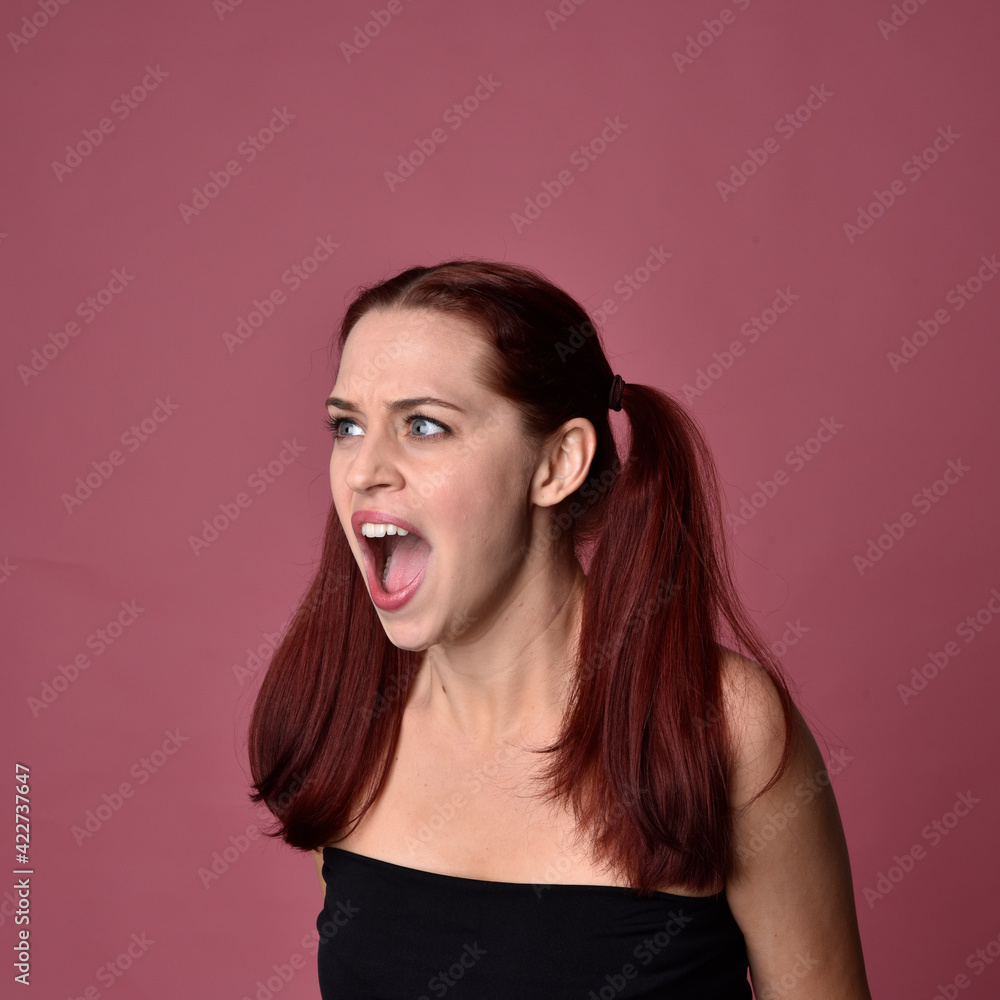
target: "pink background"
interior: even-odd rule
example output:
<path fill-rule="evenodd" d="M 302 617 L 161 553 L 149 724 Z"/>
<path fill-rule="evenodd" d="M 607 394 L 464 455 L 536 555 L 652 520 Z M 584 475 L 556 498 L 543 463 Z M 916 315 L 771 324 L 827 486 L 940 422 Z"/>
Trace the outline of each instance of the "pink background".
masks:
<path fill-rule="evenodd" d="M 783 659 L 831 767 L 851 851 L 861 931 L 874 996 L 931 998 L 944 986 L 984 1000 L 1000 991 L 1000 961 L 975 971 L 965 960 L 998 940 L 996 668 L 1000 646 L 996 447 L 999 285 L 983 262 L 998 254 L 996 5 L 906 1 L 888 32 L 892 3 L 761 0 L 687 4 L 584 2 L 550 24 L 543 1 L 481 5 L 395 0 L 364 49 L 344 50 L 371 19 L 372 3 L 88 3 L 4 4 L 4 190 L 0 246 L 6 332 L 2 344 L 5 506 L 0 545 L 4 631 L 3 760 L 31 766 L 33 993 L 50 997 L 254 997 L 285 966 L 280 998 L 318 997 L 312 930 L 322 900 L 311 859 L 255 837 L 265 816 L 246 799 L 245 726 L 259 679 L 251 653 L 282 629 L 312 572 L 329 497 L 323 401 L 334 380 L 326 345 L 354 288 L 408 266 L 473 254 L 535 266 L 605 318 L 606 343 L 616 372 L 684 397 L 709 435 L 732 512 L 759 494 L 733 545 L 745 599 Z M 285 299 L 245 340 L 228 346 L 223 336 L 276 288 Z M 243 491 L 252 502 L 196 555 L 189 540 Z M 339 244 L 297 289 L 281 277 L 311 254 L 320 237 Z M 180 209 L 232 160 L 240 170 L 194 215 Z M 398 184 L 385 179 L 435 131 L 447 138 Z M 881 898 L 866 895 L 915 844 L 924 850 Z M 749 323 L 781 292 L 794 303 L 755 339 Z M 854 562 L 889 524 L 901 535 L 867 568 Z M 864 230 L 844 231 L 881 192 L 888 205 Z M 256 151 L 242 143 L 269 125 L 277 108 L 288 122 Z M 87 310 L 118 269 L 127 281 L 99 312 Z M 15 932 L 3 875 L 2 941 L 8 959 Z M 119 805 L 86 837 L 74 832 L 109 799 Z M 69 152 L 105 119 L 103 139 L 78 161 Z M 91 472 L 99 485 L 79 504 L 63 500 Z M 938 651 L 921 691 L 899 690 Z M 224 851 L 233 860 L 217 879 L 201 876 Z M 958 822 L 950 812 L 962 793 L 976 802 Z M 123 613 L 104 651 L 94 635 Z M 917 333 L 940 309 L 935 337 Z M 645 272 L 651 246 L 666 260 Z M 907 337 L 911 358 L 891 364 Z"/>

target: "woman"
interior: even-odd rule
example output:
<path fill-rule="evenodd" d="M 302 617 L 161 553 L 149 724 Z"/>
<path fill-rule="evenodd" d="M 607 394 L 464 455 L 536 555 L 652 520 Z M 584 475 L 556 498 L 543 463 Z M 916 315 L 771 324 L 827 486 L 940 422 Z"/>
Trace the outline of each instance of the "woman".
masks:
<path fill-rule="evenodd" d="M 255 800 L 269 804 L 287 844 L 314 851 L 326 902 L 317 920 L 323 998 L 452 996 L 474 998 L 749 998 L 748 964 L 757 998 L 870 999 L 856 919 L 847 849 L 824 763 L 771 655 L 738 602 L 725 553 L 719 493 L 710 455 L 694 422 L 669 395 L 615 376 L 583 307 L 533 270 L 488 261 L 459 260 L 405 271 L 358 294 L 341 324 L 339 368 L 328 406 L 333 442 L 330 470 L 333 498 L 319 571 L 270 665 L 254 708 L 249 741 Z M 627 457 L 620 461 L 608 410 L 622 410 L 631 429 Z"/>

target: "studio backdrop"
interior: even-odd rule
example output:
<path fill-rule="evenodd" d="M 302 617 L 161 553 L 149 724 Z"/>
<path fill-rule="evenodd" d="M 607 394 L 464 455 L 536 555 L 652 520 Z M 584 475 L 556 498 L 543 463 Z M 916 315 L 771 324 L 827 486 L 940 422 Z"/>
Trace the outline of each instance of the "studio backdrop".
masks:
<path fill-rule="evenodd" d="M 161 5 L 73 0 L 13 0 L 3 5 L 3 205 L 0 217 L 4 514 L 0 534 L 6 852 L 0 890 L 5 995 L 62 998 L 315 998 L 319 886 L 311 858 L 263 836 L 270 816 L 248 800 L 247 721 L 265 666 L 314 570 L 330 497 L 324 401 L 335 380 L 329 345 L 345 306 L 362 284 L 455 257 L 487 257 L 535 267 L 590 309 L 616 372 L 673 394 L 697 418 L 717 459 L 740 593 L 783 664 L 824 755 L 848 838 L 860 925 L 873 996 L 989 1000 L 1000 992 L 996 832 L 1000 815 L 996 728 L 1000 593 L 996 522 L 999 271 L 996 6 L 983 0 L 886 2 L 515 0 L 504 2 L 187 0 Z"/>

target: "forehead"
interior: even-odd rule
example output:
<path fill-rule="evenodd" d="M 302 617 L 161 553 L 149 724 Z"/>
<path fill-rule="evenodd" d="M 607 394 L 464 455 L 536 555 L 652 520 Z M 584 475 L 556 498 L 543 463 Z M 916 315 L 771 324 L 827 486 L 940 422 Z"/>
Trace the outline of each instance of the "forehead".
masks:
<path fill-rule="evenodd" d="M 452 358 L 482 351 L 486 346 L 481 333 L 472 323 L 459 316 L 427 309 L 394 309 L 390 311 L 372 310 L 362 316 L 352 329 L 345 344 L 342 363 L 351 355 L 366 355 L 373 350 L 385 350 L 391 357 L 406 356 L 408 360 L 445 355 Z"/>
<path fill-rule="evenodd" d="M 418 380 L 433 379 L 436 384 L 457 386 L 472 379 L 491 349 L 476 326 L 460 317 L 428 309 L 372 310 L 362 316 L 348 335 L 340 361 L 335 388 L 337 395 L 362 394 L 376 389 L 388 391 L 395 386 L 413 385 Z"/>

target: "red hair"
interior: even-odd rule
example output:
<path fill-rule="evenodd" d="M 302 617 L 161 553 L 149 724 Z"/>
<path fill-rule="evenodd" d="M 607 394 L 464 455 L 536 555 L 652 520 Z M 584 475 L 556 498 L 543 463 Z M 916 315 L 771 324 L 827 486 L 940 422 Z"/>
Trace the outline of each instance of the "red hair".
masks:
<path fill-rule="evenodd" d="M 649 385 L 627 383 L 621 400 L 631 428 L 629 454 L 621 461 L 609 420 L 608 393 L 614 375 L 586 310 L 535 270 L 485 260 L 454 260 L 432 267 L 415 267 L 360 291 L 345 313 L 339 332 L 340 352 L 356 322 L 371 309 L 430 309 L 467 319 L 494 348 L 481 383 L 518 406 L 526 432 L 541 441 L 572 417 L 585 416 L 597 431 L 597 448 L 585 483 L 554 510 L 551 545 L 592 550 L 585 590 L 575 684 L 558 739 L 545 751 L 549 794 L 571 803 L 581 828 L 591 833 L 597 857 L 615 868 L 643 895 L 665 884 L 717 890 L 734 872 L 729 794 L 733 753 L 723 705 L 722 672 L 726 640 L 764 667 L 777 689 L 785 717 L 785 743 L 780 766 L 763 791 L 778 779 L 788 760 L 794 707 L 779 665 L 740 604 L 728 562 L 719 489 L 709 448 L 691 415 L 669 395 Z M 421 653 L 397 648 L 387 638 L 331 502 L 318 571 L 272 659 L 253 708 L 248 739 L 254 802 L 263 801 L 280 821 L 273 835 L 300 849 L 316 849 L 351 832 L 382 791 L 395 748 L 409 686 Z"/>

